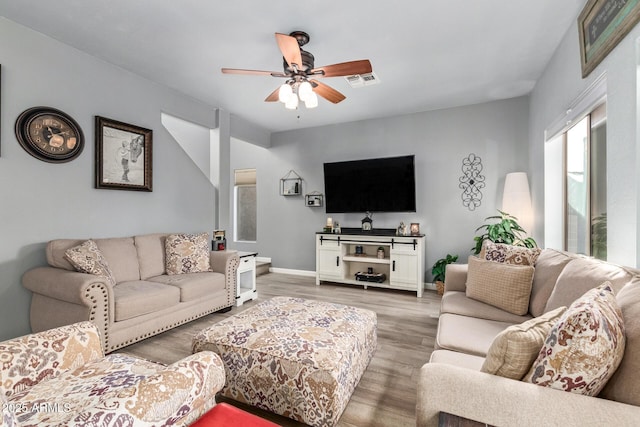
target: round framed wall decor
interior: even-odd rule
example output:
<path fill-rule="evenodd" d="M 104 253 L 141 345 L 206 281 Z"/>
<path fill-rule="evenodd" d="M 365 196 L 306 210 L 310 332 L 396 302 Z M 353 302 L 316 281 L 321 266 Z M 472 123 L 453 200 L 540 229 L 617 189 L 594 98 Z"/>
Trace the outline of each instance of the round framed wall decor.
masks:
<path fill-rule="evenodd" d="M 80 155 L 84 147 L 84 135 L 79 125 L 71 116 L 55 108 L 39 106 L 27 109 L 16 119 L 15 131 L 18 141 L 29 154 L 38 159 L 46 162 L 59 163 L 71 161 Z"/>

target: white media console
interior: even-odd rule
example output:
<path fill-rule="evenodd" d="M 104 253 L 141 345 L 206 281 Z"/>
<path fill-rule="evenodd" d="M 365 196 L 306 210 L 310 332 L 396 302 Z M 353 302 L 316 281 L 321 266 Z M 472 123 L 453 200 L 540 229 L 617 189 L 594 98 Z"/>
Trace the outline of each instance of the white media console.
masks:
<path fill-rule="evenodd" d="M 422 297 L 424 285 L 424 275 L 425 271 L 424 250 L 425 235 L 398 236 L 394 234 L 395 230 L 383 230 L 350 234 L 316 233 L 316 286 L 325 281 L 352 284 L 364 286 L 365 290 L 369 286 L 415 291 L 418 297 Z M 361 279 L 380 280 L 382 282 L 362 280 L 356 280 L 356 273 L 364 273 L 357 276 Z M 385 252 L 383 257 L 379 257 L 377 249 L 381 249 Z"/>

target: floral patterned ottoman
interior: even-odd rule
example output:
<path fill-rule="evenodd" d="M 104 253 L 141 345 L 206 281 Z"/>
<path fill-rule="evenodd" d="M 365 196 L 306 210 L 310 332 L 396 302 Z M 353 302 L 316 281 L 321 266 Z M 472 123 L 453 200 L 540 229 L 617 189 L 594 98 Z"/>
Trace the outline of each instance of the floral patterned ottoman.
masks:
<path fill-rule="evenodd" d="M 194 336 L 192 351 L 211 350 L 219 354 L 224 362 L 227 382 L 221 393 L 226 397 L 264 409 L 315 426 L 332 426 L 336 424 L 376 349 L 377 341 L 376 328 L 378 319 L 373 311 L 332 303 L 288 297 L 275 297 L 209 327 Z"/>

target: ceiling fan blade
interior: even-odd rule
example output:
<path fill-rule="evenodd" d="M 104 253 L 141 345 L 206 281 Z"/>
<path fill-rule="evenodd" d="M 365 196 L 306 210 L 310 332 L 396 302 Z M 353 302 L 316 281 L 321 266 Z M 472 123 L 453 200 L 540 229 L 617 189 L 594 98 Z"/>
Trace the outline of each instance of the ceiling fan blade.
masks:
<path fill-rule="evenodd" d="M 320 82 L 316 80 L 310 80 L 313 87 L 313 91 L 318 95 L 335 104 L 336 104 L 344 100 L 346 97 L 341 93 L 327 85 Z"/>
<path fill-rule="evenodd" d="M 358 61 L 353 61 L 335 64 L 316 68 L 310 71 L 310 74 L 313 74 L 317 71 L 322 71 L 324 77 L 332 77 L 353 75 L 371 73 L 372 71 L 372 67 L 369 60 L 356 60 Z"/>
<path fill-rule="evenodd" d="M 280 50 L 287 63 L 292 67 L 294 63 L 300 71 L 303 67 L 302 60 L 301 56 L 300 49 L 297 39 L 291 36 L 279 33 L 275 33 L 276 40 Z"/>
<path fill-rule="evenodd" d="M 272 102 L 279 101 L 279 91 L 280 87 L 278 87 L 270 94 L 265 98 L 265 102 Z"/>
<path fill-rule="evenodd" d="M 267 75 L 277 77 L 287 77 L 287 75 L 281 72 L 273 71 L 256 70 L 240 69 L 226 68 L 222 68 L 221 71 L 225 74 L 232 74 L 255 75 Z"/>

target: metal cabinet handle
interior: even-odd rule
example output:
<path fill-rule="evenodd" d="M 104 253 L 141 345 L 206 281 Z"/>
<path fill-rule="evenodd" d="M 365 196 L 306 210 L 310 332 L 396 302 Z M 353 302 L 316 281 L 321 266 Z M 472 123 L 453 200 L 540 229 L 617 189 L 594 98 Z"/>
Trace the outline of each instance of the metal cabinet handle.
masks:
<path fill-rule="evenodd" d="M 392 265 L 392 271 L 395 271 L 396 267 L 396 262 L 397 261 L 393 260 Z"/>
<path fill-rule="evenodd" d="M 339 262 L 340 258 L 339 256 L 336 256 L 336 266 L 339 266 Z"/>

